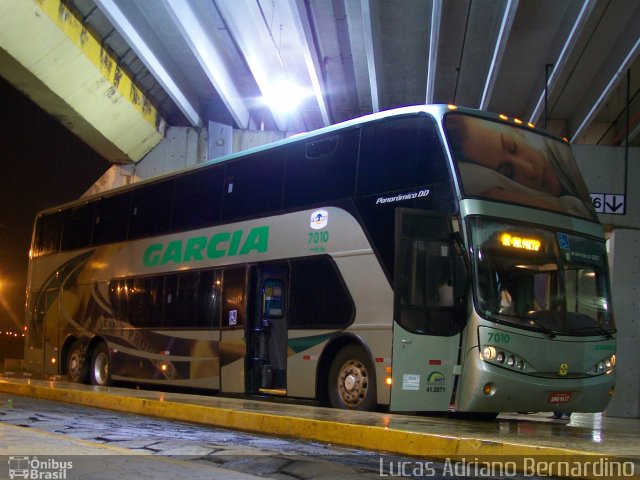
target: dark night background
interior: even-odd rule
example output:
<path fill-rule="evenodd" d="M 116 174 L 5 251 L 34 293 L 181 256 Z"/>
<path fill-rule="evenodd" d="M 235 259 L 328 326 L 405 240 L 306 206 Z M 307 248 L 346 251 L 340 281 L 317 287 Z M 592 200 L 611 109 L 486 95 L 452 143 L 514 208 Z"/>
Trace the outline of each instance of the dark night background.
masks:
<path fill-rule="evenodd" d="M 110 166 L 107 161 L 6 81 L 0 78 L 0 176 L 1 180 L 0 197 L 0 329 L 18 330 L 24 323 L 24 310 L 28 260 L 33 222 L 38 211 L 52 206 L 79 198 Z"/>

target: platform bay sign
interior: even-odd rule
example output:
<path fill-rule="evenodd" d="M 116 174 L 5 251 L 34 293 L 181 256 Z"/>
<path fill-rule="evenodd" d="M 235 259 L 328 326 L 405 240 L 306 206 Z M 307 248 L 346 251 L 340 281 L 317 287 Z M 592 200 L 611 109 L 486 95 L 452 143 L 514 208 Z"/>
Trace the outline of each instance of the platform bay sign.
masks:
<path fill-rule="evenodd" d="M 597 213 L 616 214 L 625 215 L 625 195 L 602 193 L 592 193 L 590 194 L 594 208 Z"/>

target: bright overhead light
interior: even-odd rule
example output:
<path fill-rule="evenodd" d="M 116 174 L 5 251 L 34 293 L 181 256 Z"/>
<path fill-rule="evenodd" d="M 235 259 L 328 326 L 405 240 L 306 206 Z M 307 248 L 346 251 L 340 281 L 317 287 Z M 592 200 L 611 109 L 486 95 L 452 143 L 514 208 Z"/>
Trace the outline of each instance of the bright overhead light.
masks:
<path fill-rule="evenodd" d="M 265 101 L 271 110 L 285 113 L 289 113 L 297 109 L 304 99 L 310 95 L 310 93 L 307 89 L 303 88 L 291 81 L 286 80 L 275 84 L 264 96 Z"/>

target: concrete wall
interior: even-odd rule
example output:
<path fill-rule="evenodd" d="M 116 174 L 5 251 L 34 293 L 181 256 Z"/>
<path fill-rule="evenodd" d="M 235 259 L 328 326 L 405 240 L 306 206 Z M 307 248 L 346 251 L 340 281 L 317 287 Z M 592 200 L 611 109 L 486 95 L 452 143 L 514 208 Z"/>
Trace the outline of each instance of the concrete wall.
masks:
<path fill-rule="evenodd" d="M 627 188 L 625 202 L 626 210 L 624 215 L 608 214 L 599 214 L 599 218 L 607 231 L 614 313 L 618 330 L 618 343 L 616 372 L 618 377 L 615 394 L 606 412 L 610 416 L 639 418 L 640 414 L 640 321 L 640 149 L 631 147 L 628 152 L 628 169 Z M 576 145 L 573 150 L 590 192 L 597 193 L 625 194 L 625 149 L 620 147 Z"/>
<path fill-rule="evenodd" d="M 147 179 L 193 166 L 205 162 L 208 154 L 208 135 L 207 130 L 197 129 L 186 127 L 172 127 L 167 130 L 165 138 L 137 164 L 114 165 L 86 192 L 85 196 L 94 194 Z"/>
<path fill-rule="evenodd" d="M 209 122 L 207 129 L 196 129 L 189 127 L 170 127 L 163 141 L 139 162 L 135 164 L 113 165 L 83 196 L 91 195 L 161 175 L 177 171 L 206 162 L 215 162 L 216 158 L 252 148 L 283 139 L 285 135 L 281 132 L 242 130 L 234 130 L 229 126 L 213 122 Z"/>
<path fill-rule="evenodd" d="M 618 228 L 613 231 L 609 240 L 609 260 L 612 277 L 613 306 L 618 330 L 617 338 L 618 342 L 616 371 L 617 375 L 616 391 L 611 403 L 607 409 L 607 415 L 615 417 L 640 417 L 640 342 L 640 230 Z"/>
<path fill-rule="evenodd" d="M 625 166 L 624 158 L 626 150 L 622 147 L 583 145 L 574 145 L 573 150 L 590 192 L 594 193 L 625 194 L 624 174 Z M 624 227 L 629 228 L 640 228 L 640 148 L 630 147 L 628 153 L 628 173 L 626 207 L 626 215 L 604 214 L 599 214 L 600 222 L 608 228 Z"/>

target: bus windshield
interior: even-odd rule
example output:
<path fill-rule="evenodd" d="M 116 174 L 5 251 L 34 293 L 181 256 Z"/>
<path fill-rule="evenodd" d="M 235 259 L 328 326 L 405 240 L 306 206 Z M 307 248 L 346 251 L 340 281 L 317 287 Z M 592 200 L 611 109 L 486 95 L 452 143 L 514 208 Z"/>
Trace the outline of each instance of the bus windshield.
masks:
<path fill-rule="evenodd" d="M 568 144 L 554 138 L 542 135 L 530 129 L 525 129 L 509 124 L 458 113 L 449 113 L 445 119 L 445 127 L 459 176 L 463 195 L 525 205 L 580 217 L 597 221 L 588 192 Z"/>
<path fill-rule="evenodd" d="M 478 311 L 486 318 L 499 323 L 506 323 L 552 334 L 587 335 L 610 334 L 614 327 L 608 288 L 605 246 L 603 242 L 572 234 L 484 219 L 475 217 L 469 222 L 473 243 L 473 254 L 475 281 L 475 297 Z"/>

